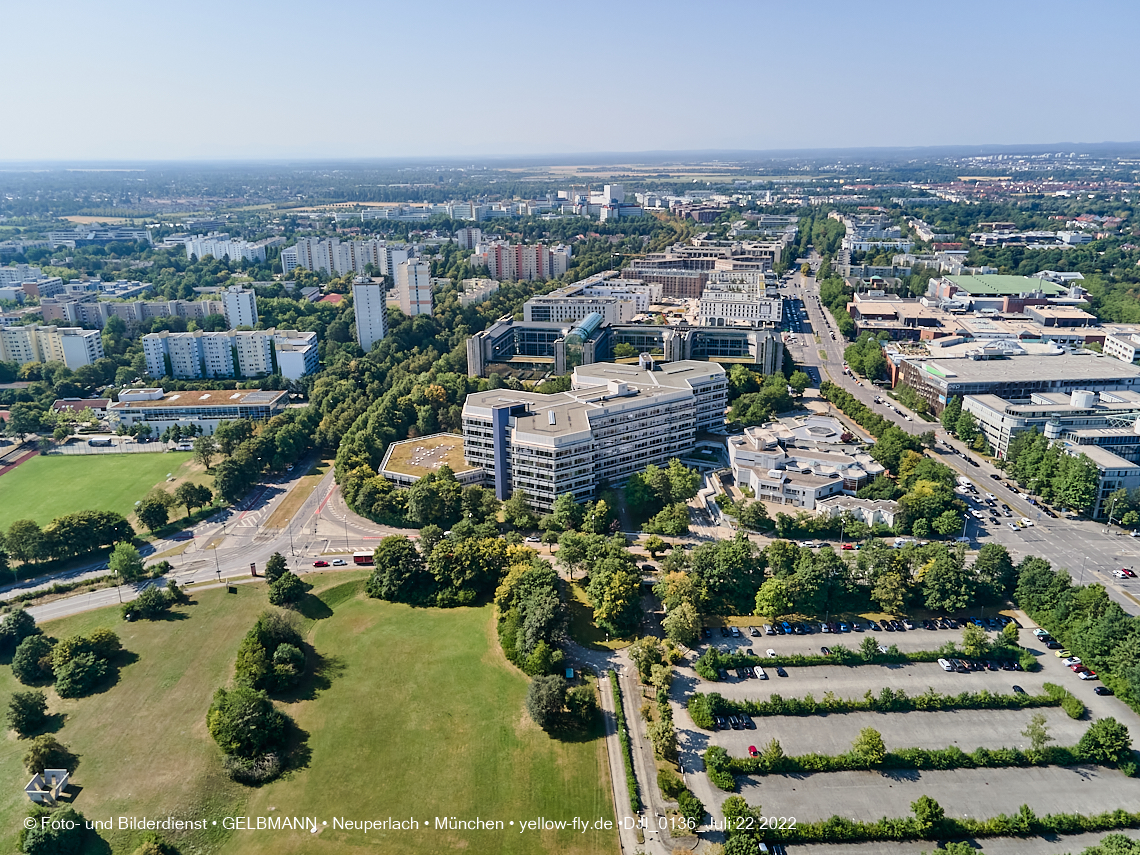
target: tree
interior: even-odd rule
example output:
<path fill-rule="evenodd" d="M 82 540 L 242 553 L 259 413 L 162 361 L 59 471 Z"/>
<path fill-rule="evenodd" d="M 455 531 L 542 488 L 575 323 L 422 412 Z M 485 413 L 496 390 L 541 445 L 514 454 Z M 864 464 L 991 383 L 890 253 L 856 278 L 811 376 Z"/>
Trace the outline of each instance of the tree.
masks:
<path fill-rule="evenodd" d="M 1097 763 L 1114 763 L 1122 761 L 1131 753 L 1131 739 L 1127 727 L 1111 716 L 1095 721 L 1080 739 L 1077 748 L 1081 756 Z"/>
<path fill-rule="evenodd" d="M 196 439 L 193 446 L 195 461 L 201 464 L 208 472 L 211 468 L 212 462 L 219 452 L 219 446 L 217 441 L 214 436 L 204 435 Z"/>
<path fill-rule="evenodd" d="M 107 663 L 89 651 L 75 656 L 61 666 L 55 668 L 55 688 L 61 698 L 71 698 L 80 697 L 91 693 L 107 674 Z"/>
<path fill-rule="evenodd" d="M 956 533 L 962 530 L 963 518 L 954 510 L 947 510 L 934 519 L 933 524 L 934 531 L 943 536 L 948 536 Z"/>
<path fill-rule="evenodd" d="M 964 565 L 961 553 L 957 551 L 953 552 L 939 546 L 941 552 L 924 568 L 921 582 L 927 607 L 934 611 L 954 612 L 965 608 L 973 599 L 975 578 Z"/>
<path fill-rule="evenodd" d="M 670 546 L 657 535 L 651 535 L 644 544 L 646 550 L 655 561 L 659 553 L 666 551 Z"/>
<path fill-rule="evenodd" d="M 129 541 L 121 541 L 115 545 L 109 560 L 108 566 L 111 572 L 119 577 L 120 582 L 131 582 L 140 578 L 143 573 L 143 561 L 137 549 Z"/>
<path fill-rule="evenodd" d="M 1004 644 L 1015 647 L 1019 645 L 1019 637 L 1020 629 L 1016 623 L 1010 621 L 1002 630 L 1001 635 L 1001 639 Z"/>
<path fill-rule="evenodd" d="M 437 591 L 437 584 L 416 547 L 407 537 L 397 535 L 384 538 L 374 551 L 374 569 L 365 587 L 369 596 L 395 602 L 423 605 L 433 600 Z"/>
<path fill-rule="evenodd" d="M 306 591 L 306 585 L 299 577 L 287 571 L 269 586 L 268 600 L 272 605 L 283 606 L 295 604 L 302 599 Z"/>
<path fill-rule="evenodd" d="M 24 766 L 30 774 L 41 773 L 50 768 L 61 768 L 70 769 L 75 759 L 73 754 L 53 736 L 45 734 L 35 737 L 23 759 Z"/>
<path fill-rule="evenodd" d="M 47 717 L 47 700 L 46 695 L 43 691 L 13 692 L 9 705 L 7 716 L 7 723 L 10 728 L 16 731 L 20 737 L 26 737 L 34 733 L 44 725 Z"/>
<path fill-rule="evenodd" d="M 964 409 L 956 421 L 954 431 L 955 435 L 964 443 L 972 443 L 978 434 L 977 423 L 976 419 L 973 413 Z"/>
<path fill-rule="evenodd" d="M 272 584 L 282 575 L 287 572 L 287 563 L 285 557 L 279 552 L 275 552 L 270 556 L 265 565 L 265 576 L 268 582 Z"/>
<path fill-rule="evenodd" d="M 154 584 L 145 587 L 133 601 L 123 604 L 122 611 L 124 619 L 142 618 L 148 620 L 154 620 L 170 611 L 174 599 L 165 591 Z"/>
<path fill-rule="evenodd" d="M 244 758 L 256 758 L 277 750 L 283 745 L 288 718 L 276 709 L 265 693 L 246 687 L 239 687 L 231 690 L 218 689 L 207 715 L 208 731 L 224 753 Z"/>
<path fill-rule="evenodd" d="M 38 634 L 42 631 L 36 626 L 34 618 L 22 608 L 18 607 L 6 615 L 0 623 L 0 653 L 14 652 L 20 643 L 29 636 Z"/>
<path fill-rule="evenodd" d="M 663 509 L 642 526 L 644 531 L 672 536 L 678 536 L 688 533 L 690 520 L 689 507 L 685 502 L 679 502 L 670 505 Z"/>
<path fill-rule="evenodd" d="M 792 374 L 788 380 L 788 384 L 793 388 L 798 395 L 802 395 L 807 388 L 811 385 L 811 380 L 810 376 L 801 370 L 796 369 Z"/>
<path fill-rule="evenodd" d="M 598 712 L 598 704 L 594 689 L 588 685 L 578 685 L 569 689 L 566 696 L 566 707 L 568 719 L 582 728 L 589 727 L 596 720 Z"/>
<path fill-rule="evenodd" d="M 992 602 L 1001 602 L 1009 595 L 1016 580 L 1016 574 L 1013 562 L 1006 548 L 996 543 L 987 543 L 981 547 L 973 567 L 981 594 Z"/>
<path fill-rule="evenodd" d="M 667 638 L 680 645 L 692 647 L 699 637 L 700 631 L 700 616 L 695 606 L 690 602 L 682 602 L 668 612 L 662 623 Z"/>
<path fill-rule="evenodd" d="M 168 504 L 157 496 L 146 496 L 136 509 L 136 515 L 141 523 L 147 527 L 152 533 L 166 524 L 169 518 Z"/>
<path fill-rule="evenodd" d="M 634 570 L 622 567 L 606 573 L 592 572 L 588 591 L 594 610 L 594 619 L 597 624 L 616 636 L 621 637 L 631 634 L 640 624 L 642 613 L 640 598 L 640 578 Z"/>
<path fill-rule="evenodd" d="M 910 591 L 907 581 L 901 572 L 892 569 L 879 573 L 875 580 L 871 593 L 871 597 L 879 606 L 881 610 L 889 614 L 899 614 L 904 611 Z"/>
<path fill-rule="evenodd" d="M 1031 751 L 1034 755 L 1040 756 L 1047 744 L 1054 740 L 1048 731 L 1046 715 L 1037 712 L 1031 718 L 1025 729 L 1020 734 L 1030 741 Z"/>
<path fill-rule="evenodd" d="M 960 396 L 953 396 L 944 408 L 940 418 L 942 426 L 947 432 L 954 433 L 956 428 L 957 421 L 962 413 L 962 400 Z"/>
<path fill-rule="evenodd" d="M 530 504 L 529 497 L 523 489 L 515 489 L 510 498 L 502 504 L 505 520 L 517 529 L 522 530 L 533 530 L 537 524 L 537 518 Z"/>
<path fill-rule="evenodd" d="M 22 846 L 20 851 L 25 855 L 79 855 L 83 850 L 88 839 L 87 821 L 82 814 L 68 804 L 51 812 L 51 822 L 38 824 L 22 832 Z M 48 814 L 38 814 L 40 808 L 32 816 Z"/>
<path fill-rule="evenodd" d="M 981 657 L 990 649 L 990 643 L 986 632 L 980 627 L 974 624 L 967 624 L 963 630 L 961 643 L 963 652 L 969 657 Z"/>
<path fill-rule="evenodd" d="M 179 485 L 175 490 L 173 495 L 177 505 L 181 505 L 187 507 L 187 517 L 191 514 L 194 508 L 204 507 L 212 501 L 213 493 L 208 487 L 187 481 Z"/>
<path fill-rule="evenodd" d="M 860 643 L 860 655 L 868 662 L 873 661 L 879 653 L 878 646 L 878 639 L 874 636 L 865 636 Z"/>
<path fill-rule="evenodd" d="M 637 668 L 639 677 L 643 683 L 650 683 L 653 667 L 662 665 L 665 661 L 665 650 L 659 639 L 653 636 L 645 636 L 636 640 L 628 649 L 629 656 Z"/>
<path fill-rule="evenodd" d="M 52 675 L 52 642 L 42 635 L 38 634 L 26 638 L 17 646 L 11 665 L 14 677 L 26 685 L 33 685 L 50 679 Z"/>
<path fill-rule="evenodd" d="M 548 731 L 558 723 L 566 703 L 567 683 L 563 677 L 556 675 L 536 677 L 528 689 L 526 700 L 526 708 L 532 719 L 544 730 Z"/>
<path fill-rule="evenodd" d="M 16 560 L 25 563 L 37 561 L 43 557 L 43 533 L 38 523 L 32 520 L 18 520 L 13 522 L 5 536 L 6 547 L 9 555 Z"/>
<path fill-rule="evenodd" d="M 867 727 L 862 729 L 852 745 L 851 753 L 864 765 L 868 768 L 872 768 L 881 765 L 886 755 L 886 748 L 881 734 L 875 728 Z"/>
<path fill-rule="evenodd" d="M 791 606 L 787 583 L 783 580 L 776 578 L 769 578 L 761 585 L 755 597 L 755 614 L 772 619 L 790 612 Z"/>

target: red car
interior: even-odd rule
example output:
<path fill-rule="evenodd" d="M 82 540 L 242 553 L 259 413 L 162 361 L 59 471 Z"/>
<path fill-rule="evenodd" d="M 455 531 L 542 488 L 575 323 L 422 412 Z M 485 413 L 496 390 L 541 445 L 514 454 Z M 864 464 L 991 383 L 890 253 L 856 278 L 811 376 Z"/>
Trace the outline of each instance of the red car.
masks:
<path fill-rule="evenodd" d="M 750 756 L 755 757 L 759 756 L 759 752 L 755 745 L 749 745 L 748 749 Z"/>
<path fill-rule="evenodd" d="M 1121 572 L 1127 576 L 1131 578 L 1136 578 L 1137 574 L 1132 570 L 1128 568 L 1121 568 Z"/>
<path fill-rule="evenodd" d="M 853 550 L 856 548 L 850 543 L 844 543 L 842 546 L 842 550 Z"/>
<path fill-rule="evenodd" d="M 328 567 L 329 563 L 324 560 L 319 559 L 313 562 L 313 567 Z"/>

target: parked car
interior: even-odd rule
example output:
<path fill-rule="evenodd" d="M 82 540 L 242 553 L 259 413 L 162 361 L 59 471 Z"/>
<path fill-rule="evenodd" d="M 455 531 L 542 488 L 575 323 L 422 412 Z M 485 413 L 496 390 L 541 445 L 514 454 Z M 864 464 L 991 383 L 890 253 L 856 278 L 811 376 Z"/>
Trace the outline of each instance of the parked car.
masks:
<path fill-rule="evenodd" d="M 749 669 L 753 671 L 753 676 L 761 680 L 769 680 L 768 676 L 762 667 L 757 666 L 753 669 Z"/>
<path fill-rule="evenodd" d="M 1058 658 L 1065 658 L 1072 657 L 1073 655 L 1070 650 L 1062 649 L 1057 651 L 1053 654 Z"/>
<path fill-rule="evenodd" d="M 712 633 L 710 628 L 704 627 L 702 631 L 703 638 L 707 640 L 712 638 Z"/>
<path fill-rule="evenodd" d="M 1062 645 L 1056 641 L 1050 641 L 1046 645 L 1049 650 L 1055 650 L 1062 649 Z"/>
<path fill-rule="evenodd" d="M 1097 675 L 1094 672 L 1086 670 L 1078 673 L 1078 677 L 1082 680 L 1094 680 L 1098 679 Z"/>
<path fill-rule="evenodd" d="M 769 647 L 766 651 L 766 655 L 771 658 L 777 657 L 776 651 Z"/>
<path fill-rule="evenodd" d="M 842 550 L 851 550 L 851 551 L 855 550 L 855 546 L 851 543 L 843 543 L 841 549 Z"/>
<path fill-rule="evenodd" d="M 749 745 L 748 748 L 749 755 L 753 757 L 759 757 L 759 752 L 755 745 Z"/>
<path fill-rule="evenodd" d="M 1062 660 L 1062 664 L 1068 667 L 1077 664 L 1082 664 L 1082 660 L 1077 657 L 1069 657 Z"/>
<path fill-rule="evenodd" d="M 868 626 L 871 630 L 876 632 L 881 631 L 880 625 L 876 622 L 872 620 L 868 622 Z"/>
<path fill-rule="evenodd" d="M 1018 694 L 1028 694 L 1021 686 L 1017 685 L 1013 685 L 1012 688 L 1013 693 Z"/>
<path fill-rule="evenodd" d="M 857 622 L 852 622 L 851 627 L 854 632 L 863 632 L 864 630 L 863 625 Z"/>
<path fill-rule="evenodd" d="M 730 633 L 729 628 L 725 626 L 720 626 L 720 632 L 722 637 L 729 637 Z"/>
<path fill-rule="evenodd" d="M 777 676 L 782 677 L 787 677 L 788 675 L 785 669 L 781 666 L 777 666 L 776 670 Z"/>
<path fill-rule="evenodd" d="M 1098 695 L 1107 696 L 1111 696 L 1114 694 L 1113 690 L 1105 686 L 1098 686 L 1094 688 L 1094 693 Z"/>
<path fill-rule="evenodd" d="M 719 676 L 722 681 L 727 681 L 729 678 L 728 670 L 724 669 L 719 669 L 718 672 Z"/>
<path fill-rule="evenodd" d="M 821 648 L 821 653 L 825 656 L 830 656 L 831 654 L 831 649 L 825 646 Z"/>
<path fill-rule="evenodd" d="M 732 626 L 730 630 L 731 637 L 736 638 L 740 638 L 741 634 L 739 628 Z"/>
<path fill-rule="evenodd" d="M 346 566 L 347 562 L 343 559 L 337 558 L 332 561 L 332 566 Z"/>
<path fill-rule="evenodd" d="M 781 625 L 781 627 L 783 630 L 784 634 L 792 634 L 793 630 L 791 624 L 785 620 Z"/>
<path fill-rule="evenodd" d="M 541 539 L 537 536 L 532 535 L 525 538 L 525 542 L 530 543 L 540 543 Z"/>
<path fill-rule="evenodd" d="M 951 672 L 954 670 L 953 667 L 949 661 L 943 658 L 939 658 L 937 661 L 939 665 L 944 671 Z"/>
<path fill-rule="evenodd" d="M 838 624 L 838 628 L 840 633 L 845 633 L 850 632 L 850 628 L 847 623 L 842 622 Z"/>
<path fill-rule="evenodd" d="M 755 637 L 759 637 L 761 634 L 760 630 L 757 627 L 753 626 L 749 628 L 750 632 L 750 636 Z"/>

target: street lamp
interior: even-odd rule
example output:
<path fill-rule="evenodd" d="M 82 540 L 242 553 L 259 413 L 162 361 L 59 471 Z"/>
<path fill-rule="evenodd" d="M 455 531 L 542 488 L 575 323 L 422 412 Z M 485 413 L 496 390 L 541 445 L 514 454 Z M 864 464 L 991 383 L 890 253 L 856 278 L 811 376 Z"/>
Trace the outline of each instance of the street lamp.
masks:
<path fill-rule="evenodd" d="M 1106 529 L 1110 528 L 1112 523 L 1112 518 L 1114 506 L 1116 502 L 1120 495 L 1114 493 L 1112 497 L 1112 501 L 1110 502 L 1109 509 L 1108 520 L 1106 524 Z"/>

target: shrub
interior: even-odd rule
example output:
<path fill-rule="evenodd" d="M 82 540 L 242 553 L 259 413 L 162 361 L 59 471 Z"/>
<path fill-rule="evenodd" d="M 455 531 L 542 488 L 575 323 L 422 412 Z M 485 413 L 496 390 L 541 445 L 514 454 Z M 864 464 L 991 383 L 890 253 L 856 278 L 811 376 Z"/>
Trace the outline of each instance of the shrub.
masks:
<path fill-rule="evenodd" d="M 207 715 L 207 726 L 212 737 L 224 753 L 247 759 L 257 759 L 276 752 L 283 744 L 288 718 L 276 709 L 265 694 L 247 687 L 239 687 L 232 690 L 218 689 Z"/>
<path fill-rule="evenodd" d="M 1078 699 L 1070 695 L 1062 700 L 1061 705 L 1063 710 L 1073 719 L 1080 719 L 1086 714 L 1086 706 Z"/>
<path fill-rule="evenodd" d="M 1036 656 L 1031 652 L 1026 650 L 1020 654 L 1018 661 L 1022 668 L 1027 672 L 1035 672 L 1040 670 L 1040 664 Z"/>
<path fill-rule="evenodd" d="M 296 625 L 296 616 L 277 610 L 262 613 L 239 647 L 235 669 L 235 681 L 238 685 L 269 692 L 281 691 L 296 683 L 303 672 L 303 657 L 299 662 L 293 653 L 281 660 L 276 660 L 276 651 L 283 645 L 288 645 L 300 651 L 303 646 L 302 637 Z M 291 664 L 298 667 L 279 667 Z"/>
<path fill-rule="evenodd" d="M 275 753 L 270 753 L 254 758 L 246 758 L 230 754 L 225 755 L 223 763 L 224 768 L 231 779 L 241 783 L 253 785 L 271 781 L 280 775 L 283 767 L 280 757 Z"/>
<path fill-rule="evenodd" d="M 92 652 L 83 652 L 55 669 L 56 690 L 61 698 L 74 698 L 89 694 L 106 677 L 108 669 L 106 661 L 96 657 Z"/>
<path fill-rule="evenodd" d="M 537 677 L 529 686 L 526 698 L 526 708 L 532 719 L 544 730 L 549 730 L 559 723 L 565 705 L 567 684 L 563 677 L 555 675 Z"/>
<path fill-rule="evenodd" d="M 1099 763 L 1116 763 L 1131 757 L 1131 739 L 1127 727 L 1110 716 L 1094 722 L 1085 733 L 1078 744 L 1077 750 L 1083 758 Z"/>
<path fill-rule="evenodd" d="M 726 791 L 733 791 L 736 787 L 736 781 L 730 770 L 730 759 L 725 749 L 719 746 L 712 746 L 705 751 L 703 758 L 709 779 L 717 787 Z"/>
<path fill-rule="evenodd" d="M 53 676 L 52 663 L 53 646 L 50 640 L 42 635 L 33 635 L 25 638 L 18 646 L 12 661 L 12 670 L 15 677 L 26 685 L 33 685 L 50 680 Z"/>
<path fill-rule="evenodd" d="M 164 841 L 162 837 L 154 832 L 149 832 L 143 836 L 142 844 L 131 855 L 178 855 L 177 850 L 172 846 Z"/>
<path fill-rule="evenodd" d="M 38 635 L 41 631 L 36 625 L 33 617 L 21 608 L 18 608 L 6 615 L 0 625 L 0 653 L 9 653 L 14 651 L 24 639 L 32 635 Z"/>
<path fill-rule="evenodd" d="M 268 600 L 271 604 L 279 606 L 291 605 L 301 601 L 306 591 L 306 585 L 299 577 L 287 571 L 269 586 Z"/>
<path fill-rule="evenodd" d="M 658 786 L 662 793 L 666 798 L 675 800 L 686 789 L 680 777 L 670 769 L 666 768 L 658 769 L 657 778 Z"/>
<path fill-rule="evenodd" d="M 168 612 L 173 604 L 173 598 L 169 596 L 167 592 L 156 585 L 149 585 L 141 591 L 137 598 L 129 603 L 124 603 L 121 609 L 122 619 L 129 620 L 140 619 L 153 620 L 157 619 Z"/>
<path fill-rule="evenodd" d="M 270 585 L 274 582 L 282 575 L 287 572 L 287 565 L 286 560 L 280 552 L 274 552 L 267 561 L 265 567 L 265 576 Z"/>
<path fill-rule="evenodd" d="M 696 726 L 703 729 L 710 730 L 714 727 L 713 715 L 708 697 L 701 693 L 696 693 L 689 698 L 688 705 L 688 710 L 693 721 Z"/>
<path fill-rule="evenodd" d="M 41 728 L 46 720 L 47 702 L 46 695 L 42 691 L 14 692 L 10 701 L 7 716 L 7 723 L 10 728 L 16 731 L 20 737 L 25 737 L 35 732 Z"/>
<path fill-rule="evenodd" d="M 694 828 L 702 822 L 705 814 L 705 806 L 690 790 L 686 789 L 678 795 L 678 804 L 679 812 L 689 821 L 690 825 Z"/>
<path fill-rule="evenodd" d="M 122 649 L 122 645 L 117 634 L 107 628 L 100 628 L 93 631 L 86 639 L 89 649 L 97 658 L 109 660 L 115 657 Z"/>
<path fill-rule="evenodd" d="M 587 728 L 596 721 L 599 709 L 595 692 L 592 686 L 586 685 L 580 685 L 572 688 L 567 692 L 566 701 L 567 715 L 572 726 Z"/>
<path fill-rule="evenodd" d="M 615 723 L 621 747 L 631 808 L 635 814 L 641 811 L 641 801 L 636 778 L 633 770 L 632 751 L 622 700 L 621 690 L 615 672 L 609 671 L 609 678 L 611 683 L 615 710 Z"/>
<path fill-rule="evenodd" d="M 53 821 L 46 824 L 36 822 L 32 828 L 21 831 L 19 840 L 20 850 L 25 855 L 77 855 L 83 850 L 88 834 L 85 817 L 69 805 L 52 811 L 37 808 L 29 815 L 38 821 L 40 817 L 50 815 Z"/>
<path fill-rule="evenodd" d="M 23 759 L 25 767 L 29 773 L 43 773 L 45 769 L 70 769 L 76 758 L 53 736 L 45 734 L 35 737 Z"/>

